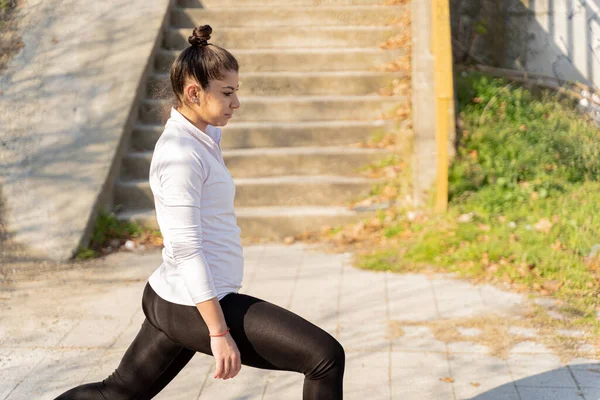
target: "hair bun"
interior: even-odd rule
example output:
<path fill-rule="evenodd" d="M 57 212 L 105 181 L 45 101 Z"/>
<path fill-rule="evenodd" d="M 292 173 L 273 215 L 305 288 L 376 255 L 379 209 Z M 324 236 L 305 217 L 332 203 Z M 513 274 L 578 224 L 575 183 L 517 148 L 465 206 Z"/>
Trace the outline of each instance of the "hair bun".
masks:
<path fill-rule="evenodd" d="M 211 37 L 212 29 L 209 25 L 203 25 L 193 29 L 192 36 L 189 36 L 188 41 L 192 46 L 204 46 L 208 45 L 208 41 Z"/>

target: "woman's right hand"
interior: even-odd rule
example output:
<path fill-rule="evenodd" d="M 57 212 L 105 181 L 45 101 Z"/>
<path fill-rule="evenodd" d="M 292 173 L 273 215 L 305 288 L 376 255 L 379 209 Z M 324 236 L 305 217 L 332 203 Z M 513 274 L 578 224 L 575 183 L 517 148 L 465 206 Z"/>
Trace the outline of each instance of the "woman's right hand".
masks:
<path fill-rule="evenodd" d="M 225 335 L 220 337 L 211 337 L 211 349 L 216 362 L 216 371 L 214 377 L 216 379 L 221 378 L 225 380 L 235 377 L 241 369 L 241 357 L 237 346 L 229 332 Z"/>

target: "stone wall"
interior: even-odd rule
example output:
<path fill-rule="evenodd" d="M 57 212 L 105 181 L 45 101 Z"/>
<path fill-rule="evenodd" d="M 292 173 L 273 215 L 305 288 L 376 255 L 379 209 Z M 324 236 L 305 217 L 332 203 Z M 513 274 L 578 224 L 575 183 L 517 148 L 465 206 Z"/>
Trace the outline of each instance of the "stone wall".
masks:
<path fill-rule="evenodd" d="M 599 86 L 600 82 L 600 13 L 600 0 L 451 0 L 453 46 L 455 60 L 458 64 L 470 61 L 506 68 L 521 70 L 566 80 L 574 80 Z"/>
<path fill-rule="evenodd" d="M 13 256 L 6 251 L 9 242 L 25 246 L 27 257 L 38 260 L 66 260 L 72 257 L 80 245 L 87 245 L 95 220 L 96 212 L 104 206 L 120 164 L 122 150 L 127 147 L 127 139 L 136 115 L 137 99 L 148 71 L 148 61 L 159 42 L 161 29 L 171 0 L 27 0 L 19 11 L 23 48 L 8 64 L 0 77 L 0 214 L 0 265 Z"/>

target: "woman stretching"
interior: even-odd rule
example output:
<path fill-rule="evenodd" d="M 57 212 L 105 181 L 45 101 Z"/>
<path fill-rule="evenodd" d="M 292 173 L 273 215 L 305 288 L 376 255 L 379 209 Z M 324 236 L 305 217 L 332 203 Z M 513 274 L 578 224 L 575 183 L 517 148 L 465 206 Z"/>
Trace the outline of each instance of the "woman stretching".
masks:
<path fill-rule="evenodd" d="M 243 365 L 266 369 L 293 371 L 304 373 L 303 399 L 342 400 L 345 354 L 343 348 L 331 335 L 292 312 L 260 299 L 238 293 L 242 280 L 244 259 L 234 208 L 235 185 L 223 161 L 220 145 L 221 131 L 217 126 L 225 126 L 240 105 L 237 95 L 239 65 L 233 55 L 221 47 L 208 43 L 212 29 L 206 25 L 195 29 L 189 39 L 190 46 L 179 55 L 170 68 L 170 79 L 177 102 L 156 145 L 150 167 L 150 185 L 154 197 L 158 223 L 164 239 L 163 262 L 150 277 L 144 289 L 142 307 L 145 317 L 140 331 L 124 355 L 117 369 L 103 381 L 79 386 L 59 396 L 60 400 L 82 399 L 91 400 L 150 399 L 162 390 L 192 358 L 196 352 L 212 355 L 216 363 L 214 378 L 227 380 L 236 376 Z"/>

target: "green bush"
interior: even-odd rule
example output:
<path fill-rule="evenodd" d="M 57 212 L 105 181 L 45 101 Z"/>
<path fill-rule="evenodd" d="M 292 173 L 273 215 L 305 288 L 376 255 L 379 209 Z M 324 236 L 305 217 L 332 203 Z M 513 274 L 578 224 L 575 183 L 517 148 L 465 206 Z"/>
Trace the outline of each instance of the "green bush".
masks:
<path fill-rule="evenodd" d="M 547 92 L 538 98 L 525 89 L 512 85 L 501 79 L 493 79 L 477 74 L 470 74 L 457 85 L 460 114 L 464 127 L 463 132 L 459 132 L 461 145 L 449 173 L 450 201 L 460 202 L 472 193 L 486 189 L 487 208 L 494 213 L 528 200 L 533 191 L 542 198 L 563 193 L 570 184 L 598 180 L 600 176 L 600 137 L 597 129 L 575 110 L 572 103 Z"/>
<path fill-rule="evenodd" d="M 393 251 L 388 248 L 380 249 L 362 258 L 362 266 L 370 269 L 417 270 L 425 266 L 434 266 L 478 279 L 509 282 L 517 287 L 540 291 L 564 300 L 566 309 L 581 321 L 597 325 L 596 309 L 600 304 L 600 261 L 587 258 L 592 247 L 600 241 L 600 137 L 598 127 L 577 111 L 572 101 L 562 98 L 555 93 L 543 92 L 538 95 L 507 81 L 472 73 L 457 78 L 456 83 L 459 113 L 462 124 L 457 152 L 449 173 L 450 208 L 447 214 L 413 222 L 401 219 L 386 227 L 381 235 L 391 238 L 403 233 L 399 246 Z"/>

